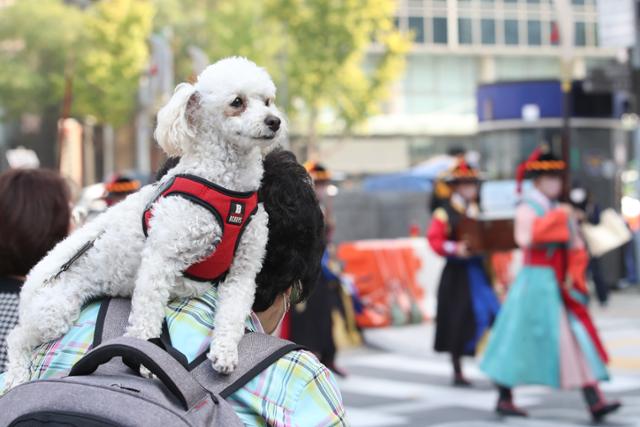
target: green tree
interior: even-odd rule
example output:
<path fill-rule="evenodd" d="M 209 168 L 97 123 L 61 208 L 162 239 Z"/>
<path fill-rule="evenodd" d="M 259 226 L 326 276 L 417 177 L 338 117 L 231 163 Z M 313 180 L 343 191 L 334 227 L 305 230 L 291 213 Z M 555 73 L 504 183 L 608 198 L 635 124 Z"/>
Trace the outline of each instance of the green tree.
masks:
<path fill-rule="evenodd" d="M 212 62 L 224 56 L 235 55 L 247 56 L 268 69 L 279 87 L 278 103 L 286 109 L 298 130 L 308 134 L 311 146 L 315 145 L 319 112 L 326 108 L 331 109 L 340 119 L 341 128 L 347 131 L 373 113 L 388 94 L 389 85 L 403 69 L 404 56 L 410 45 L 409 37 L 400 33 L 393 27 L 393 16 L 396 5 L 396 0 L 233 0 L 154 0 L 158 12 L 155 24 L 158 29 L 171 28 L 178 72 L 177 79 L 185 79 L 192 73 L 187 51 L 189 44 L 197 45 L 207 53 Z"/>
<path fill-rule="evenodd" d="M 343 129 L 347 131 L 374 111 L 387 94 L 388 86 L 403 68 L 405 54 L 410 44 L 408 37 L 399 33 L 394 27 L 392 20 L 396 4 L 395 0 L 266 0 L 267 16 L 277 24 L 286 38 L 282 54 L 285 59 L 287 89 L 290 94 L 301 101 L 293 112 L 306 115 L 309 150 L 313 152 L 316 140 L 319 113 L 324 107 L 333 110 L 342 121 Z M 373 43 L 375 54 L 366 57 Z"/>
<path fill-rule="evenodd" d="M 95 116 L 100 122 L 120 125 L 128 120 L 135 105 L 138 82 L 148 60 L 148 49 L 147 40 L 150 33 L 154 9 L 148 0 L 106 0 L 98 2 L 84 10 L 66 4 L 59 0 L 21 0 L 0 12 L 0 90 L 0 102 L 7 116 L 17 116 L 25 112 L 40 113 L 53 107 L 59 109 L 64 97 L 66 77 L 71 77 L 73 84 L 73 114 L 82 117 L 88 115 Z"/>
<path fill-rule="evenodd" d="M 193 77 L 188 48 L 193 45 L 203 49 L 212 61 L 231 55 L 247 56 L 268 69 L 279 86 L 279 103 L 285 107 L 294 123 L 304 122 L 311 146 L 315 145 L 319 113 L 325 109 L 333 111 L 339 119 L 338 128 L 347 131 L 373 113 L 388 93 L 389 85 L 401 71 L 410 40 L 394 28 L 392 19 L 396 4 L 395 0 L 201 0 L 100 0 L 83 10 L 67 5 L 61 0 L 21 0 L 0 12 L 0 94 L 0 102 L 7 113 L 38 112 L 47 106 L 59 106 L 62 102 L 66 76 L 73 76 L 74 101 L 73 112 L 76 116 L 94 115 L 99 122 L 120 125 L 128 121 L 135 106 L 139 77 L 145 70 L 149 55 L 148 39 L 151 31 L 165 31 L 170 35 L 175 54 L 177 81 Z M 15 43 L 16 49 L 6 49 L 7 43 Z"/>
<path fill-rule="evenodd" d="M 244 0 L 153 0 L 157 11 L 153 30 L 170 33 L 175 56 L 176 76 L 178 80 L 186 80 L 194 77 L 191 58 L 187 49 L 191 46 L 196 46 L 204 51 L 212 62 L 227 56 L 245 56 L 264 66 L 273 66 L 282 39 L 277 34 L 265 19 L 264 6 L 263 1 Z"/>
<path fill-rule="evenodd" d="M 26 112 L 37 113 L 59 108 L 63 97 L 65 82 L 65 74 L 68 70 L 70 59 L 75 53 L 83 32 L 82 12 L 77 8 L 65 5 L 61 0 L 22 0 L 0 11 L 0 104 L 6 116 L 14 117 Z M 59 25 L 64 22 L 64 26 Z"/>
<path fill-rule="evenodd" d="M 140 76 L 146 69 L 149 57 L 148 39 L 151 32 L 154 10 L 150 0 L 102 0 L 86 10 L 84 45 L 75 61 L 74 84 L 75 99 L 73 111 L 77 114 L 94 116 L 102 123 L 107 123 L 117 126 L 124 124 L 130 119 L 135 106 Z"/>

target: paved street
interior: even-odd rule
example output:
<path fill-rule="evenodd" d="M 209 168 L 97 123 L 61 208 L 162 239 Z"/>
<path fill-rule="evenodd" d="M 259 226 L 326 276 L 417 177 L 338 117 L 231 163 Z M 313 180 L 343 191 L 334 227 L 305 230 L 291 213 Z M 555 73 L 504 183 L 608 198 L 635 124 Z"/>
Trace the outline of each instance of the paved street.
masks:
<path fill-rule="evenodd" d="M 341 355 L 340 363 L 351 375 L 340 382 L 351 423 L 354 427 L 399 426 L 480 427 L 499 426 L 550 427 L 593 426 L 579 391 L 560 392 L 537 386 L 517 388 L 516 402 L 531 412 L 528 419 L 500 419 L 493 412 L 496 396 L 491 384 L 478 369 L 475 361 L 467 359 L 465 365 L 467 376 L 474 381 L 474 387 L 467 390 L 450 387 L 451 369 L 447 357 L 433 353 L 431 349 L 433 325 L 428 324 L 401 328 L 374 330 L 366 332 L 367 341 L 375 348 L 352 350 Z M 636 289 L 614 294 L 611 304 L 605 310 L 594 307 L 593 312 L 612 359 L 612 381 L 602 385 L 608 396 L 619 398 L 625 403 L 623 410 L 607 419 L 605 426 L 640 426 L 640 292 Z"/>

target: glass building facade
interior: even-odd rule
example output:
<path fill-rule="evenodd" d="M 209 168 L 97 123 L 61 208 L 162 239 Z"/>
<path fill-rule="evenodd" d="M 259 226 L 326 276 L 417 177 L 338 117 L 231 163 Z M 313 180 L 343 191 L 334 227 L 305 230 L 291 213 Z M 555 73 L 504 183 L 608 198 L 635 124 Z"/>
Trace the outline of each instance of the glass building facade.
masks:
<path fill-rule="evenodd" d="M 398 4 L 397 25 L 402 29 L 412 31 L 414 35 L 414 43 L 420 45 L 433 45 L 448 44 L 452 34 L 450 22 L 452 15 L 456 15 L 457 43 L 468 45 L 527 46 L 557 46 L 558 33 L 555 29 L 555 11 L 552 0 L 459 0 L 455 1 L 437 0 L 400 0 Z M 595 0 L 573 0 L 575 27 L 575 45 L 579 47 L 598 47 Z"/>
<path fill-rule="evenodd" d="M 385 104 L 385 114 L 419 115 L 439 113 L 454 114 L 475 114 L 475 89 L 479 84 L 497 81 L 559 78 L 561 69 L 560 56 L 560 34 L 556 20 L 556 13 L 552 0 L 398 0 L 395 22 L 398 28 L 412 35 L 413 47 L 407 59 L 406 72 L 393 95 L 393 100 Z M 584 78 L 589 69 L 614 59 L 615 52 L 598 46 L 597 33 L 597 17 L 595 0 L 573 0 L 576 63 L 574 74 L 575 79 Z"/>

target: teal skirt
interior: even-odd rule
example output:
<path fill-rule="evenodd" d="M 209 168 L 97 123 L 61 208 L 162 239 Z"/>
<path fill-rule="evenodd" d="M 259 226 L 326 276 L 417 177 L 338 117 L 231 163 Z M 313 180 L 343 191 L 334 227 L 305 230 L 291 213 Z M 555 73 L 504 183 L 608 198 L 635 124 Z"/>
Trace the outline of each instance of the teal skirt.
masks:
<path fill-rule="evenodd" d="M 560 388 L 560 316 L 564 307 L 556 277 L 552 268 L 533 266 L 525 266 L 513 284 L 493 326 L 480 367 L 492 380 L 501 385 L 509 387 L 525 384 L 537 384 Z M 606 367 L 598 355 L 593 344 L 580 323 L 569 314 L 570 327 L 586 359 L 594 377 L 599 380 L 609 379 Z"/>

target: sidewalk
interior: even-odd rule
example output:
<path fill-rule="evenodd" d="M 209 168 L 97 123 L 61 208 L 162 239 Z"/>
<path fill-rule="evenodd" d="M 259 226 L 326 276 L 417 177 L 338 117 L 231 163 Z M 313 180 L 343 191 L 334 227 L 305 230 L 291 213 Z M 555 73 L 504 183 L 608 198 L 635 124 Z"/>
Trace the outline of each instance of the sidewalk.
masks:
<path fill-rule="evenodd" d="M 492 412 L 496 396 L 492 384 L 479 370 L 475 360 L 465 359 L 465 371 L 474 384 L 474 388 L 462 389 L 450 387 L 451 369 L 447 355 L 434 353 L 432 349 L 434 328 L 432 322 L 422 325 L 367 330 L 364 335 L 370 347 L 347 351 L 340 355 L 339 362 L 350 374 L 348 378 L 339 381 L 352 425 L 367 427 L 386 426 L 488 427 L 492 426 L 561 427 L 593 425 L 578 391 L 558 391 L 536 386 L 519 387 L 516 392 L 516 401 L 530 411 L 530 419 L 500 419 Z M 623 410 L 608 419 L 607 426 L 640 426 L 640 290 L 632 288 L 612 294 L 610 305 L 604 309 L 593 306 L 592 313 L 611 356 L 611 368 L 612 380 L 601 387 L 608 395 L 623 400 Z"/>

